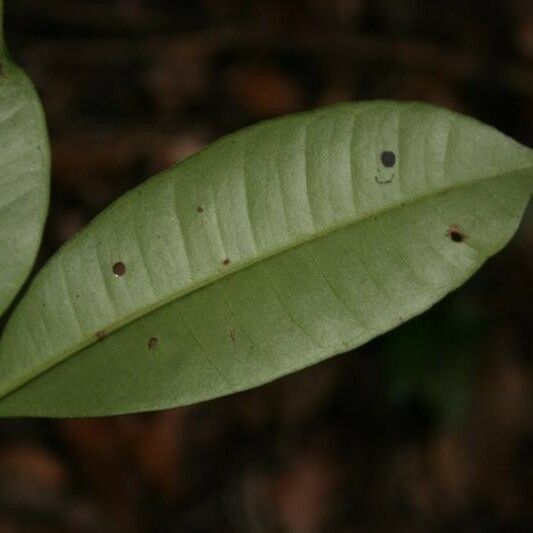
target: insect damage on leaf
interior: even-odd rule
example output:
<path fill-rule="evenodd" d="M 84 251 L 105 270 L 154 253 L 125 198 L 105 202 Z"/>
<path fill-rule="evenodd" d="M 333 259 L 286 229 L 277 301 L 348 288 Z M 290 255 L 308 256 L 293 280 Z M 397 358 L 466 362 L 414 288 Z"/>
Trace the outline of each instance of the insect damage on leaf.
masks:
<path fill-rule="evenodd" d="M 112 269 L 115 276 L 119 277 L 123 276 L 126 272 L 126 267 L 124 263 L 122 262 L 118 262 L 114 264 Z"/>
<path fill-rule="evenodd" d="M 384 169 L 390 169 L 394 167 L 396 163 L 396 154 L 390 150 L 386 150 L 380 153 L 380 161 Z M 391 183 L 395 177 L 395 173 L 389 174 L 379 167 L 375 176 L 375 180 L 378 184 L 382 185 Z"/>
<path fill-rule="evenodd" d="M 460 228 L 455 224 L 452 224 L 448 229 L 446 235 L 454 242 L 459 243 L 463 241 L 466 237 Z"/>
<path fill-rule="evenodd" d="M 383 151 L 381 154 L 381 160 L 384 166 L 389 168 L 394 166 L 396 161 L 396 156 L 394 152 L 390 151 Z"/>

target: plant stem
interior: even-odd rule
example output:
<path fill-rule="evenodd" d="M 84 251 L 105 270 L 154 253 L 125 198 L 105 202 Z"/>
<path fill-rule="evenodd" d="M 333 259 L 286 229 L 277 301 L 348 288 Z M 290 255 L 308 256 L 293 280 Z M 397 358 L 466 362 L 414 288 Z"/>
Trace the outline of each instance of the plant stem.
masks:
<path fill-rule="evenodd" d="M 3 0 L 0 0 L 0 54 L 5 55 L 4 31 L 4 23 L 3 10 L 4 12 L 3 4 Z"/>

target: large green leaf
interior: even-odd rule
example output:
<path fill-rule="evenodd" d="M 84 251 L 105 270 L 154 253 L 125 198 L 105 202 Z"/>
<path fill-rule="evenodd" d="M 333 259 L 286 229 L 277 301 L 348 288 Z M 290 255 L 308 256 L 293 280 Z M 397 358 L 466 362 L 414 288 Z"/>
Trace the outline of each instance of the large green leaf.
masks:
<path fill-rule="evenodd" d="M 420 313 L 469 278 L 487 258 L 502 248 L 515 232 L 533 190 L 533 152 L 491 128 L 466 117 L 423 104 L 372 102 L 345 104 L 265 122 L 226 137 L 122 197 L 65 246 L 38 275 L 8 323 L 0 344 L 0 415 L 85 416 L 157 409 L 199 401 L 255 386 L 361 344 Z"/>
<path fill-rule="evenodd" d="M 0 315 L 4 312 L 26 279 L 34 262 L 41 239 L 48 206 L 50 155 L 45 122 L 39 99 L 30 81 L 23 72 L 9 60 L 3 41 L 2 26 L 2 4 L 0 0 Z"/>

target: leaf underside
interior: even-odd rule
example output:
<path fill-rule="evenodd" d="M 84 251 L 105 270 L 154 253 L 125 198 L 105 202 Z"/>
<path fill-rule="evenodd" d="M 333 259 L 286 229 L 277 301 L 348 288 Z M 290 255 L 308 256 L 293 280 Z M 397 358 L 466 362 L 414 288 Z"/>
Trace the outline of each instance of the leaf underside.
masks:
<path fill-rule="evenodd" d="M 159 409 L 196 402 L 256 386 L 362 344 L 422 312 L 466 280 L 514 235 L 531 195 L 533 180 L 533 152 L 497 131 L 474 120 L 429 105 L 388 102 L 345 103 L 265 122 L 228 136 L 123 196 L 59 251 L 37 277 L 9 321 L 0 343 L 0 415 L 91 416 Z"/>
<path fill-rule="evenodd" d="M 48 207 L 50 158 L 48 140 L 45 121 L 39 99 L 30 81 L 23 72 L 9 60 L 2 43 L 0 41 L 0 315 L 6 310 L 30 273 L 40 244 Z"/>

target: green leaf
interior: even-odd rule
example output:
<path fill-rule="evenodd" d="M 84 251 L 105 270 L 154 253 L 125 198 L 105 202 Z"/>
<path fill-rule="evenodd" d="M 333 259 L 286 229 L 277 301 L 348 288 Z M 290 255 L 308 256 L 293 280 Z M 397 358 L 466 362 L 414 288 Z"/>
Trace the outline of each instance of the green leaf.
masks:
<path fill-rule="evenodd" d="M 420 313 L 469 278 L 487 258 L 503 247 L 516 231 L 533 189 L 533 152 L 486 125 L 445 110 L 418 103 L 370 102 L 343 104 L 265 122 L 226 137 L 120 198 L 63 248 L 37 276 L 6 327 L 0 346 L 0 415 L 87 416 L 150 410 L 192 403 L 252 387 L 360 345 Z"/>
<path fill-rule="evenodd" d="M 9 60 L 3 41 L 2 18 L 2 2 L 0 2 L 0 315 L 5 311 L 28 276 L 34 262 L 40 244 L 48 206 L 50 155 L 45 121 L 39 99 L 30 81 L 22 71 Z"/>

